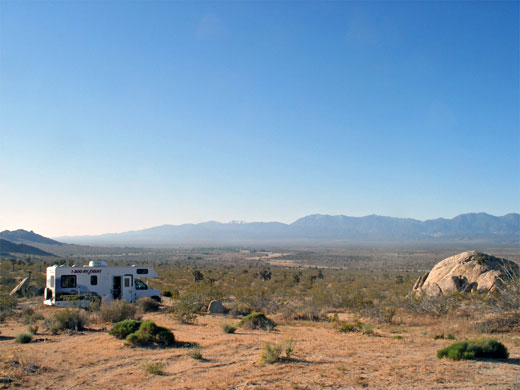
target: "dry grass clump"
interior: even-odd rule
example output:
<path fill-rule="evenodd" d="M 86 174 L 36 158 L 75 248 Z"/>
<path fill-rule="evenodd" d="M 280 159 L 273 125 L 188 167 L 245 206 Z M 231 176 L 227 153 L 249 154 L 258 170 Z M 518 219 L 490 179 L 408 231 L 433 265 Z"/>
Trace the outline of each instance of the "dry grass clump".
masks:
<path fill-rule="evenodd" d="M 68 309 L 68 308 L 64 310 L 57 313 L 53 316 L 44 320 L 43 323 L 46 328 L 53 334 L 57 334 L 61 331 L 65 330 L 78 331 L 84 330 L 89 321 L 87 313 L 83 310 L 79 309 Z"/>
<path fill-rule="evenodd" d="M 233 334 L 237 329 L 238 328 L 234 325 L 230 323 L 225 323 L 221 325 L 221 328 L 224 333 Z"/>
<path fill-rule="evenodd" d="M 194 348 L 189 354 L 192 359 L 197 360 L 203 360 L 203 358 L 202 353 L 200 348 Z"/>
<path fill-rule="evenodd" d="M 30 333 L 21 333 L 16 336 L 16 342 L 20 344 L 26 344 L 31 342 L 33 338 L 33 335 Z"/>
<path fill-rule="evenodd" d="M 370 335 L 374 334 L 373 330 L 372 325 L 363 323 L 357 319 L 352 322 L 339 321 L 337 313 L 336 313 L 331 317 L 330 322 L 333 323 L 333 327 L 339 332 L 343 333 L 354 332 L 358 332 L 362 333 L 366 335 Z"/>
<path fill-rule="evenodd" d="M 155 312 L 159 311 L 160 303 L 153 299 L 149 297 L 145 297 L 138 300 L 137 299 L 136 305 L 145 313 L 151 312 Z"/>
<path fill-rule="evenodd" d="M 1 356 L 0 365 L 0 377 L 4 378 L 4 383 L 8 384 L 13 383 L 16 385 L 28 375 L 35 374 L 40 370 L 40 367 L 33 362 L 28 359 L 20 353 L 13 353 L 15 354 Z"/>
<path fill-rule="evenodd" d="M 122 300 L 113 300 L 107 304 L 103 304 L 100 308 L 98 314 L 101 321 L 106 322 L 116 323 L 124 320 L 131 319 L 138 319 L 136 306 L 134 304 L 128 303 Z"/>
<path fill-rule="evenodd" d="M 157 375 L 162 375 L 164 374 L 163 367 L 164 367 L 162 363 L 158 362 L 152 362 L 148 360 L 141 363 L 141 368 L 146 372 L 150 374 Z"/>
<path fill-rule="evenodd" d="M 289 360 L 295 348 L 295 341 L 291 339 L 287 339 L 282 342 L 277 344 L 265 343 L 264 348 L 260 355 L 260 359 L 259 360 L 261 364 L 272 364 L 276 362 L 281 360 L 282 352 L 285 352 L 285 358 Z"/>

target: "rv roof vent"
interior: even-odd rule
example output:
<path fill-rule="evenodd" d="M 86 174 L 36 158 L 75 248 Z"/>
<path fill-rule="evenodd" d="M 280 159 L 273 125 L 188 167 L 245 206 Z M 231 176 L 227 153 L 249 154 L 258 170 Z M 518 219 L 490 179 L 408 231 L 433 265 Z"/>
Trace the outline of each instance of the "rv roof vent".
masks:
<path fill-rule="evenodd" d="M 89 267 L 105 267 L 107 266 L 106 262 L 102 261 L 90 261 L 89 263 Z"/>

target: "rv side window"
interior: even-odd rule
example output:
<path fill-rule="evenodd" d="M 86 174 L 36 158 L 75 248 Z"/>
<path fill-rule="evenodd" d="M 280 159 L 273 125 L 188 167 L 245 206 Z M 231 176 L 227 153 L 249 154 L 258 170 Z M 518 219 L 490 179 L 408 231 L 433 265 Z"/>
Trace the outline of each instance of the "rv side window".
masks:
<path fill-rule="evenodd" d="M 97 285 L 98 282 L 97 277 L 96 275 L 92 275 L 90 280 L 90 284 L 93 285 Z"/>
<path fill-rule="evenodd" d="M 63 275 L 61 278 L 61 287 L 64 288 L 72 288 L 76 287 L 76 276 L 74 275 Z"/>
<path fill-rule="evenodd" d="M 137 269 L 137 274 L 148 274 L 148 269 Z"/>
<path fill-rule="evenodd" d="M 136 279 L 135 282 L 135 289 L 138 290 L 147 290 L 148 288 L 146 284 L 140 280 Z"/>

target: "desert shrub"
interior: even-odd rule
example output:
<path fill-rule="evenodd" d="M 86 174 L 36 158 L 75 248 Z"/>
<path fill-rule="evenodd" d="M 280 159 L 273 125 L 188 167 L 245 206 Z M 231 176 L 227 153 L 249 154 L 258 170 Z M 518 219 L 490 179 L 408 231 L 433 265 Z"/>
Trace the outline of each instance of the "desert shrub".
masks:
<path fill-rule="evenodd" d="M 31 325 L 27 328 L 28 330 L 31 334 L 36 335 L 39 329 L 39 326 L 37 325 Z"/>
<path fill-rule="evenodd" d="M 147 372 L 154 375 L 162 375 L 163 373 L 163 364 L 159 362 L 153 363 L 155 362 L 146 361 L 141 364 L 142 369 Z"/>
<path fill-rule="evenodd" d="M 482 358 L 506 359 L 509 357 L 509 353 L 506 347 L 501 343 L 496 340 L 481 338 L 483 339 L 478 339 L 458 342 L 438 351 L 436 356 L 440 359 L 444 357 L 453 360 L 472 360 Z"/>
<path fill-rule="evenodd" d="M 196 348 L 192 350 L 190 354 L 190 357 L 196 360 L 202 360 L 203 358 L 201 351 L 199 348 Z"/>
<path fill-rule="evenodd" d="M 84 329 L 88 322 L 88 318 L 86 314 L 83 310 L 79 309 L 66 309 L 57 313 L 53 316 L 45 320 L 44 323 L 45 327 L 50 330 L 52 334 L 56 334 L 62 330 L 68 330 L 79 331 Z"/>
<path fill-rule="evenodd" d="M 172 296 L 172 292 L 168 290 L 163 290 L 162 293 L 163 296 L 166 297 L 171 298 Z"/>
<path fill-rule="evenodd" d="M 417 314 L 428 314 L 435 317 L 439 317 L 444 316 L 458 307 L 463 296 L 455 294 L 450 296 L 438 296 L 430 297 L 425 295 L 421 296 L 410 295 L 403 300 L 400 305 Z"/>
<path fill-rule="evenodd" d="M 396 313 L 396 307 L 382 306 L 384 307 L 378 306 L 373 306 L 366 309 L 362 311 L 364 316 L 369 317 L 379 322 L 388 324 L 392 324 L 393 319 Z"/>
<path fill-rule="evenodd" d="M 272 364 L 279 360 L 282 352 L 282 348 L 281 344 L 277 344 L 265 343 L 264 348 L 260 355 L 260 362 L 263 364 Z"/>
<path fill-rule="evenodd" d="M 356 324 L 347 323 L 343 322 L 338 322 L 335 327 L 339 332 L 345 333 L 350 332 L 354 332 L 359 331 L 360 327 L 356 326 Z"/>
<path fill-rule="evenodd" d="M 17 305 L 17 301 L 16 297 L 7 295 L 8 294 L 0 294 L 0 322 L 4 320 L 7 315 L 9 315 L 16 306 Z"/>
<path fill-rule="evenodd" d="M 125 320 L 115 324 L 113 328 L 109 332 L 109 334 L 117 338 L 121 339 L 125 339 L 128 335 L 137 331 L 141 325 L 141 321 L 135 320 Z"/>
<path fill-rule="evenodd" d="M 158 311 L 160 306 L 160 303 L 151 298 L 147 297 L 146 297 L 139 299 L 137 302 L 137 306 L 145 313 Z"/>
<path fill-rule="evenodd" d="M 293 353 L 295 345 L 295 341 L 291 339 L 287 339 L 282 342 L 277 344 L 265 343 L 264 348 L 260 355 L 260 363 L 265 364 L 272 364 L 282 359 L 281 358 L 282 352 L 285 352 L 286 359 L 290 359 L 292 353 Z"/>
<path fill-rule="evenodd" d="M 126 336 L 126 341 L 129 345 L 136 346 L 151 346 L 149 345 L 170 346 L 175 343 L 175 339 L 173 333 L 168 329 L 163 327 L 157 326 L 154 322 L 150 321 L 143 321 L 140 325 L 138 330 Z"/>
<path fill-rule="evenodd" d="M 245 316 L 252 313 L 253 312 L 252 308 L 248 305 L 244 303 L 239 303 L 235 304 L 231 307 L 230 312 L 231 314 L 237 316 L 237 315 L 244 316 Z"/>
<path fill-rule="evenodd" d="M 33 312 L 35 311 L 31 308 L 26 308 L 22 313 L 22 320 L 25 325 L 29 325 L 34 324 L 39 321 L 44 319 L 43 315 Z"/>
<path fill-rule="evenodd" d="M 254 312 L 244 317 L 239 323 L 239 327 L 246 329 L 259 329 L 270 330 L 274 329 L 276 325 L 274 321 L 266 317 L 264 313 Z"/>
<path fill-rule="evenodd" d="M 31 342 L 33 337 L 31 333 L 21 333 L 16 336 L 16 342 L 22 344 L 30 343 Z"/>
<path fill-rule="evenodd" d="M 221 325 L 221 327 L 224 333 L 232 334 L 233 332 L 234 334 L 237 329 L 237 327 L 232 324 L 228 323 L 225 323 Z"/>
<path fill-rule="evenodd" d="M 283 343 L 282 345 L 287 358 L 290 359 L 291 356 L 294 350 L 296 342 L 292 339 L 286 339 Z"/>
<path fill-rule="evenodd" d="M 476 323 L 474 327 L 477 332 L 482 333 L 505 333 L 512 332 L 520 328 L 520 311 L 513 311 L 515 312 L 501 313 L 503 314 L 494 315 L 493 317 L 485 319 Z"/>
<path fill-rule="evenodd" d="M 338 321 L 337 319 L 332 321 L 336 330 L 342 333 L 356 332 L 360 332 L 366 335 L 370 335 L 374 334 L 373 328 L 370 324 L 366 324 L 361 322 L 357 320 L 352 323 L 342 321 Z"/>
<path fill-rule="evenodd" d="M 449 333 L 450 334 L 446 335 L 443 333 L 442 333 L 434 336 L 434 340 L 442 339 L 455 340 L 456 338 L 453 334 Z"/>
<path fill-rule="evenodd" d="M 107 304 L 101 305 L 99 313 L 100 319 L 104 322 L 108 322 L 115 323 L 123 321 L 129 319 L 137 319 L 136 312 L 136 306 L 130 303 L 120 300 L 114 300 Z"/>

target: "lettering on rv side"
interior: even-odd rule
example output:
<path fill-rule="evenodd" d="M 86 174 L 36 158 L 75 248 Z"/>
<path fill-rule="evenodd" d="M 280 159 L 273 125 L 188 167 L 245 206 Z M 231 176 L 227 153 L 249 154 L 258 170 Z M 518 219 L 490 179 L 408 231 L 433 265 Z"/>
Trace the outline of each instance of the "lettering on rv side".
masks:
<path fill-rule="evenodd" d="M 90 274 L 88 275 L 95 273 L 100 273 L 103 271 L 101 270 L 97 270 L 79 269 L 75 269 L 71 270 L 71 273 L 76 274 Z"/>

